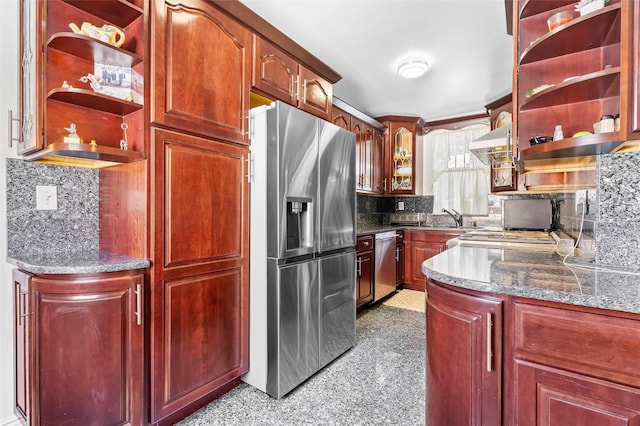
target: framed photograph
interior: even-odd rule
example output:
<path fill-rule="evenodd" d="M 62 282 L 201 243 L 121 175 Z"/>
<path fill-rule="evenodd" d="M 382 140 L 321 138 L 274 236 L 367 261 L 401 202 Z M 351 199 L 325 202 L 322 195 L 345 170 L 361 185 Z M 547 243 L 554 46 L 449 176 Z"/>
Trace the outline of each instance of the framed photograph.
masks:
<path fill-rule="evenodd" d="M 125 67 L 95 63 L 94 72 L 95 76 L 101 79 L 100 83 L 103 88 L 103 94 L 115 97 L 121 99 L 126 99 L 132 92 L 132 75 L 130 67 Z"/>

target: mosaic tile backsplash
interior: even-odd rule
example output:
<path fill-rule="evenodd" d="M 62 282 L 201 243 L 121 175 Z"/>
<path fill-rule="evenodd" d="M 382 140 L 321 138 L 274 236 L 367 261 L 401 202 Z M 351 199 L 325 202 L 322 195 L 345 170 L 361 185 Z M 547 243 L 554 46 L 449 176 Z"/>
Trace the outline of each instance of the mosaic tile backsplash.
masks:
<path fill-rule="evenodd" d="M 17 159 L 6 159 L 7 181 L 7 217 L 8 253 L 9 257 L 25 254 L 48 252 L 83 252 L 97 250 L 99 243 L 99 216 L 98 171 L 91 169 L 40 164 Z M 57 187 L 57 210 L 36 210 L 36 188 L 40 185 Z"/>

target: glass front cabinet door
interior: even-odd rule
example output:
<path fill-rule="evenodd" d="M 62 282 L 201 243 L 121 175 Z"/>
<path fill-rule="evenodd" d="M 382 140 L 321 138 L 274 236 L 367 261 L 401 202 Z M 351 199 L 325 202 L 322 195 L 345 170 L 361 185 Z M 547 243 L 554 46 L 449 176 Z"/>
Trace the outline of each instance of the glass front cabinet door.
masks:
<path fill-rule="evenodd" d="M 392 143 L 391 185 L 390 189 L 392 193 L 414 193 L 414 169 L 413 165 L 415 146 L 415 132 L 401 123 L 392 123 L 391 128 L 390 139 Z"/>

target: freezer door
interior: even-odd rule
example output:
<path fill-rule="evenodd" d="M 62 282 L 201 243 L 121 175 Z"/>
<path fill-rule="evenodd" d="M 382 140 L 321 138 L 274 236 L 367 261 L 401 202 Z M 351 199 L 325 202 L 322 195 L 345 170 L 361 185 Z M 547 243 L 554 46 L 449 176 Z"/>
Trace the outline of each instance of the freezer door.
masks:
<path fill-rule="evenodd" d="M 320 369 L 325 366 L 347 350 L 355 345 L 356 339 L 356 307 L 355 284 L 355 267 L 356 255 L 355 251 L 343 253 L 320 258 L 320 295 L 321 299 L 320 306 Z"/>
<path fill-rule="evenodd" d="M 285 259 L 316 252 L 318 177 L 318 118 L 281 102 L 275 102 L 272 108 L 267 110 L 267 201 L 266 212 L 255 211 L 251 214 L 267 214 L 267 257 Z"/>
<path fill-rule="evenodd" d="M 356 236 L 355 218 L 356 214 L 356 198 L 355 157 L 356 147 L 354 134 L 328 122 L 319 120 L 319 175 L 318 244 L 318 251 L 323 252 L 355 246 Z"/>
<path fill-rule="evenodd" d="M 272 348 L 277 350 L 277 357 L 269 359 L 267 386 L 267 393 L 276 398 L 282 397 L 319 370 L 319 317 L 318 313 L 319 295 L 318 260 L 310 261 L 282 266 L 278 267 L 278 287 L 277 298 L 277 310 L 278 314 L 277 327 L 278 336 L 269 335 L 269 345 L 277 345 Z"/>

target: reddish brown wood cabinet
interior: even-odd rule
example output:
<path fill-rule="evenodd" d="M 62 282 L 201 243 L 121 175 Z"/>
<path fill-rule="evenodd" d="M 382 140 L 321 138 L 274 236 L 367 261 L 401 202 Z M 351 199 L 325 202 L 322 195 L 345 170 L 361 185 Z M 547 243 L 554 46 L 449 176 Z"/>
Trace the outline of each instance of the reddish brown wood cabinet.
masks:
<path fill-rule="evenodd" d="M 583 156 L 610 152 L 624 141 L 637 138 L 639 109 L 637 101 L 639 52 L 638 47 L 638 1 L 612 0 L 603 8 L 582 16 L 574 10 L 574 3 L 566 1 L 546 1 L 520 0 L 513 3 L 519 19 L 513 35 L 516 41 L 515 98 L 517 108 L 515 134 L 519 142 L 521 159 L 527 160 Z M 612 132 L 573 137 L 575 133 L 582 131 L 594 132 L 593 124 L 608 114 L 620 117 L 620 129 Z M 563 140 L 531 146 L 528 140 L 537 135 L 552 135 L 555 125 L 562 125 L 564 136 Z M 550 32 L 546 22 L 550 16 L 561 11 L 571 11 L 575 18 Z"/>
<path fill-rule="evenodd" d="M 405 279 L 405 271 L 404 238 L 404 230 L 396 231 L 396 287 L 401 288 L 404 283 Z"/>
<path fill-rule="evenodd" d="M 257 93 L 272 99 L 281 100 L 326 120 L 330 120 L 333 91 L 332 84 L 298 62 L 282 50 L 260 37 L 253 35 L 253 60 L 252 87 Z"/>
<path fill-rule="evenodd" d="M 418 117 L 394 116 L 377 117 L 377 119 L 387 127 L 387 129 L 384 134 L 384 154 L 386 163 L 385 182 L 383 179 L 383 185 L 387 194 L 415 194 L 415 171 L 416 135 L 422 120 Z"/>
<path fill-rule="evenodd" d="M 144 160 L 144 128 L 145 22 L 144 12 L 146 0 L 136 0 L 115 2 L 99 1 L 50 0 L 21 2 L 22 23 L 21 30 L 22 63 L 26 66 L 21 67 L 21 133 L 18 144 L 18 154 L 30 154 L 29 159 L 64 164 L 64 159 L 53 154 L 63 151 L 64 155 L 74 157 L 73 163 L 93 167 Z M 75 23 L 79 28 L 84 21 L 99 27 L 113 25 L 123 30 L 126 36 L 122 45 L 118 47 L 81 33 L 75 34 L 68 24 Z M 65 143 L 64 138 L 69 135 L 72 122 L 76 128 L 79 143 Z M 127 124 L 128 150 L 120 149 L 123 137 L 122 122 Z M 98 85 L 90 86 L 89 75 L 98 79 Z M 108 77 L 108 72 L 118 76 L 118 83 Z M 88 145 L 93 140 L 96 146 Z M 123 81 L 126 88 L 120 87 Z"/>
<path fill-rule="evenodd" d="M 151 123 L 234 142 L 248 144 L 247 134 L 251 67 L 251 31 L 207 2 L 196 0 L 181 0 L 176 2 L 152 1 L 151 28 L 153 36 L 152 50 L 155 63 L 151 73 L 152 106 Z"/>
<path fill-rule="evenodd" d="M 374 244 L 373 237 L 369 235 L 367 236 L 358 237 L 357 244 L 356 273 L 356 303 L 358 310 L 373 300 L 374 272 L 374 254 L 373 250 Z"/>
<path fill-rule="evenodd" d="M 145 416 L 143 390 L 143 310 L 144 284 L 142 272 L 136 271 L 70 276 L 59 275 L 37 276 L 14 270 L 15 310 L 17 365 L 16 395 L 17 410 L 30 425 L 75 424 L 102 426 L 107 424 L 143 425 Z"/>
<path fill-rule="evenodd" d="M 451 239 L 461 235 L 465 231 L 451 231 L 424 229 L 409 229 L 404 230 L 405 251 L 404 270 L 405 275 L 404 280 L 404 287 L 410 289 L 424 291 L 425 276 L 422 272 L 421 266 L 422 262 L 438 254 L 446 249 L 446 242 Z"/>
<path fill-rule="evenodd" d="M 248 188 L 246 161 L 249 147 L 153 128 L 152 135 L 155 190 L 153 194 L 153 262 L 151 288 L 151 376 L 151 423 L 166 422 L 180 418 L 237 385 L 240 377 L 248 368 Z"/>
<path fill-rule="evenodd" d="M 461 425 L 498 425 L 502 423 L 512 425 L 630 425 L 640 422 L 640 360 L 637 355 L 640 351 L 640 315 L 502 295 L 490 295 L 427 280 L 427 330 L 426 413 L 428 425 L 452 424 Z"/>
<path fill-rule="evenodd" d="M 588 309 L 567 309 L 524 300 L 516 300 L 513 304 L 513 320 L 510 324 L 514 338 L 513 347 L 513 402 L 516 406 L 510 412 L 512 422 L 519 425 L 586 424 L 610 425 L 633 424 L 640 421 L 640 361 L 637 355 L 640 350 L 640 331 L 638 318 Z"/>
<path fill-rule="evenodd" d="M 430 426 L 449 425 L 479 425 L 488 426 L 501 424 L 502 341 L 502 300 L 492 297 L 467 295 L 427 280 L 426 326 L 427 340 L 426 393 L 427 397 L 426 410 L 426 424 Z"/>

